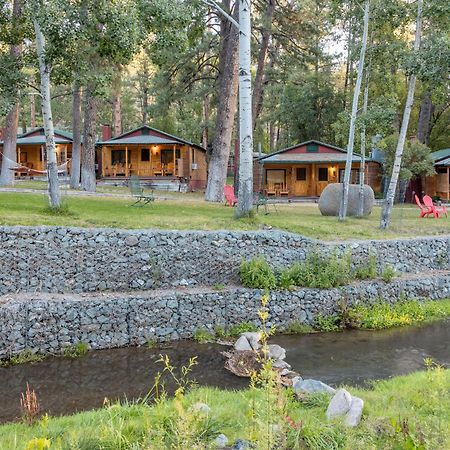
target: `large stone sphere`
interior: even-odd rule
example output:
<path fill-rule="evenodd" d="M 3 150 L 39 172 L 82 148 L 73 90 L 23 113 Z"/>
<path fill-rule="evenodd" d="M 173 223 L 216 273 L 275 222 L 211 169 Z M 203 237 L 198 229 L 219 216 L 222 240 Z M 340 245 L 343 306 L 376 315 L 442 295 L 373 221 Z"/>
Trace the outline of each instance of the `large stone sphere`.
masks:
<path fill-rule="evenodd" d="M 328 184 L 322 192 L 318 204 L 319 209 L 322 215 L 327 216 L 339 216 L 339 211 L 343 187 L 343 183 L 334 183 L 332 184 Z M 349 184 L 349 190 L 347 214 L 349 216 L 357 216 L 359 198 L 359 185 L 353 184 Z M 364 200 L 363 215 L 366 216 L 372 212 L 375 200 L 373 189 L 369 185 L 364 185 Z"/>

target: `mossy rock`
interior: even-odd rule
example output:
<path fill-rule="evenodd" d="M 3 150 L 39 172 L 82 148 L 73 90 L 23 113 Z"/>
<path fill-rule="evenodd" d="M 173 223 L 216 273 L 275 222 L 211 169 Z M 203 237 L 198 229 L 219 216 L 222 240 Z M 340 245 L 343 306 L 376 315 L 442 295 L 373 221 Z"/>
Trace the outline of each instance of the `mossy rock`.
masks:
<path fill-rule="evenodd" d="M 319 209 L 322 215 L 327 216 L 338 216 L 339 212 L 342 192 L 343 187 L 342 183 L 334 183 L 326 186 L 322 192 L 318 204 Z M 350 184 L 349 188 L 347 216 L 357 216 L 359 199 L 359 185 L 355 184 Z M 369 186 L 364 184 L 364 200 L 363 215 L 367 216 L 371 214 L 375 201 L 374 190 Z"/>

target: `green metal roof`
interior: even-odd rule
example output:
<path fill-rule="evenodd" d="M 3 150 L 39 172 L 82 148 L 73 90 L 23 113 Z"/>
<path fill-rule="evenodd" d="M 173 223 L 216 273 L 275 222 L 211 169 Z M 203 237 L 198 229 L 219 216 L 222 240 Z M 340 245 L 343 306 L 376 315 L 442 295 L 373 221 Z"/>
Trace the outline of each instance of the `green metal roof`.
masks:
<path fill-rule="evenodd" d="M 107 141 L 97 142 L 96 145 L 125 145 L 140 144 L 147 145 L 170 144 L 186 144 L 190 146 L 195 147 L 201 150 L 206 151 L 203 147 L 199 145 L 170 134 L 147 125 L 143 125 L 134 129 L 124 133 Z M 168 138 L 163 138 L 146 134 L 130 137 L 129 135 L 143 129 L 160 133 Z"/>
<path fill-rule="evenodd" d="M 450 148 L 446 148 L 448 149 L 443 149 L 433 152 L 430 154 L 432 158 L 435 162 L 445 158 L 450 157 Z"/>
<path fill-rule="evenodd" d="M 184 143 L 177 140 L 171 139 L 167 139 L 155 136 L 149 135 L 138 135 L 140 136 L 135 136 L 119 138 L 116 138 L 101 142 L 97 142 L 96 145 L 135 145 L 139 144 L 148 145 L 173 144 L 182 144 Z"/>

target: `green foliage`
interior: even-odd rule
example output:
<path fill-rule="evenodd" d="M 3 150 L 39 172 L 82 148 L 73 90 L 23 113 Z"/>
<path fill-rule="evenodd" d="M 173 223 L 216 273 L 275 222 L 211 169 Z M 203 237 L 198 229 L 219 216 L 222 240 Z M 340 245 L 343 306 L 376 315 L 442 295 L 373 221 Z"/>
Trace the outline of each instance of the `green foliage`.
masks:
<path fill-rule="evenodd" d="M 145 343 L 145 347 L 149 349 L 153 349 L 153 348 L 157 347 L 158 343 L 156 339 L 150 339 Z"/>
<path fill-rule="evenodd" d="M 236 324 L 229 327 L 227 331 L 227 335 L 231 337 L 236 337 L 241 335 L 242 333 L 247 332 L 254 332 L 258 329 L 256 325 L 250 322 L 241 322 L 243 323 Z"/>
<path fill-rule="evenodd" d="M 359 264 L 355 267 L 353 275 L 356 279 L 372 279 L 377 277 L 377 258 L 375 254 L 371 253 L 370 252 L 367 264 Z"/>
<path fill-rule="evenodd" d="M 78 358 L 83 356 L 89 351 L 89 347 L 86 343 L 82 342 L 79 342 L 75 344 L 70 346 L 69 346 L 64 349 L 63 354 L 66 357 L 74 358 Z"/>
<path fill-rule="evenodd" d="M 427 146 L 418 142 L 414 142 L 412 143 L 407 141 L 404 148 L 401 166 L 400 175 L 400 180 L 409 180 L 418 176 L 433 175 L 435 172 L 432 159 L 430 155 L 431 151 Z M 379 147 L 384 151 L 386 158 L 383 169 L 386 174 L 391 174 L 398 139 L 398 134 L 392 134 L 383 139 L 379 144 Z"/>
<path fill-rule="evenodd" d="M 193 337 L 194 340 L 200 343 L 205 343 L 214 341 L 214 335 L 209 331 L 203 328 L 198 328 L 200 329 L 195 330 Z"/>
<path fill-rule="evenodd" d="M 323 256 L 316 253 L 312 253 L 307 256 L 305 261 L 301 263 L 296 263 L 289 268 L 281 271 L 279 278 L 279 287 L 287 287 L 297 286 L 326 289 L 343 285 L 349 282 L 351 278 L 351 255 L 347 254 L 340 258 L 335 255 L 328 257 Z"/>
<path fill-rule="evenodd" d="M 392 305 L 384 301 L 380 301 L 370 306 L 359 305 L 349 309 L 349 316 L 359 323 L 358 327 L 365 329 L 381 329 L 393 327 L 406 326 L 446 318 L 450 316 L 450 300 L 428 301 L 423 303 L 413 300 L 407 301 L 405 300 Z"/>
<path fill-rule="evenodd" d="M 315 318 L 314 324 L 314 328 L 318 331 L 325 332 L 331 332 L 338 331 L 342 329 L 342 321 L 340 315 L 329 315 L 325 316 L 320 314 Z"/>
<path fill-rule="evenodd" d="M 273 271 L 267 262 L 263 257 L 258 257 L 250 260 L 241 262 L 240 271 L 240 278 L 243 285 L 249 288 L 270 289 L 274 289 L 276 286 L 276 278 Z"/>
<path fill-rule="evenodd" d="M 11 365 L 26 364 L 31 364 L 42 361 L 46 357 L 38 353 L 34 352 L 30 349 L 26 349 L 19 353 L 20 354 L 15 355 L 8 359 L 0 360 L 0 367 L 5 366 Z"/>
<path fill-rule="evenodd" d="M 282 333 L 285 334 L 306 334 L 314 332 L 314 328 L 312 326 L 296 321 L 292 321 L 294 322 L 290 322 L 287 326 L 283 328 Z"/>
<path fill-rule="evenodd" d="M 390 265 L 386 265 L 383 269 L 382 274 L 381 272 L 381 277 L 386 283 L 390 283 L 394 278 L 396 276 L 396 272 L 394 268 Z"/>
<path fill-rule="evenodd" d="M 221 291 L 225 290 L 225 285 L 221 283 L 216 283 L 218 284 L 213 285 L 213 289 L 217 291 Z"/>

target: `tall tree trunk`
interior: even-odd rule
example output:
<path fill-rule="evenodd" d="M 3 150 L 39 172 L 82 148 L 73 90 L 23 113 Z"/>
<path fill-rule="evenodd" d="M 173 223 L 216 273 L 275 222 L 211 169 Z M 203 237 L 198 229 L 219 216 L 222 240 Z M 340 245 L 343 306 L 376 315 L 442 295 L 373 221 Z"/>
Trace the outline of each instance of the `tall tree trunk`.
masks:
<path fill-rule="evenodd" d="M 352 2 L 350 0 L 349 13 L 349 25 L 347 41 L 347 50 L 346 65 L 344 85 L 343 105 L 343 109 L 346 110 L 347 106 L 347 95 L 350 77 L 352 72 L 351 67 L 351 60 L 352 56 L 351 54 L 351 50 L 353 43 L 353 35 L 352 31 L 353 20 L 350 14 L 351 6 Z"/>
<path fill-rule="evenodd" d="M 219 58 L 218 99 L 215 133 L 212 145 L 212 150 L 209 164 L 207 190 L 206 188 L 205 199 L 212 202 L 222 202 L 224 197 L 224 186 L 226 181 L 228 161 L 230 153 L 232 134 L 236 111 L 238 79 L 238 31 L 236 27 L 226 19 L 224 17 L 221 22 L 221 32 L 222 40 Z M 238 19 L 238 8 L 235 6 L 233 17 Z M 230 1 L 225 2 L 229 10 Z"/>
<path fill-rule="evenodd" d="M 353 155 L 354 139 L 356 123 L 356 119 L 358 108 L 358 102 L 362 81 L 365 55 L 367 43 L 369 20 L 369 12 L 370 4 L 369 0 L 366 0 L 364 12 L 364 22 L 362 42 L 358 67 L 358 72 L 356 84 L 353 96 L 352 110 L 351 114 L 349 136 L 347 148 L 347 153 L 342 192 L 341 204 L 339 214 L 339 220 L 345 220 L 347 213 L 349 188 L 351 171 Z"/>
<path fill-rule="evenodd" d="M 76 79 L 73 84 L 73 92 L 72 115 L 72 130 L 73 134 L 72 151 L 71 171 L 70 186 L 73 189 L 78 189 L 80 184 L 80 175 L 81 153 L 81 122 L 82 124 L 81 115 L 81 87 Z"/>
<path fill-rule="evenodd" d="M 47 168 L 48 186 L 50 206 L 53 208 L 60 208 L 60 196 L 58 174 L 55 140 L 51 106 L 50 83 L 50 68 L 46 60 L 45 49 L 45 39 L 43 35 L 39 23 L 33 18 L 33 22 L 36 38 L 37 53 L 39 65 L 42 108 L 42 113 L 44 129 L 46 139 L 47 161 Z"/>
<path fill-rule="evenodd" d="M 210 108 L 210 104 L 209 95 L 205 94 L 203 101 L 203 106 L 202 110 L 203 120 L 202 142 L 202 146 L 206 149 L 208 149 L 209 139 L 209 126 Z"/>
<path fill-rule="evenodd" d="M 361 159 L 360 166 L 359 189 L 359 204 L 357 214 L 358 217 L 362 217 L 364 214 L 364 192 L 365 176 L 366 154 L 366 129 L 364 121 L 362 124 L 360 137 L 361 141 Z M 365 116 L 367 112 L 369 91 L 369 86 L 370 68 L 369 65 L 366 69 L 366 73 L 364 95 L 362 112 L 365 120 Z"/>
<path fill-rule="evenodd" d="M 16 92 L 16 97 L 12 106 L 6 117 L 4 138 L 3 139 L 3 154 L 0 173 L 0 186 L 9 186 L 14 184 L 14 172 L 12 169 L 17 161 L 16 146 L 19 118 L 19 105 L 18 92 Z M 10 56 L 17 61 L 21 58 L 21 47 L 18 43 L 10 46 Z M 13 20 L 19 20 L 21 16 L 21 0 L 14 0 L 13 5 Z"/>
<path fill-rule="evenodd" d="M 252 129 L 255 130 L 256 125 L 256 121 L 262 109 L 263 103 L 264 86 L 263 79 L 264 81 L 265 66 L 269 45 L 272 33 L 272 23 L 275 6 L 275 0 L 267 0 L 267 8 L 265 13 L 261 39 L 261 45 L 259 50 L 257 66 L 253 90 L 252 117 L 253 124 Z"/>
<path fill-rule="evenodd" d="M 253 208 L 253 139 L 252 116 L 251 60 L 251 0 L 239 0 L 239 23 L 240 27 L 239 34 L 239 127 L 240 133 L 239 177 L 238 200 L 236 211 L 236 217 L 248 216 Z"/>
<path fill-rule="evenodd" d="M 417 133 L 417 137 L 418 141 L 428 146 L 431 132 L 431 125 L 432 117 L 434 110 L 434 106 L 431 99 L 431 95 L 429 91 L 425 91 L 422 98 L 419 115 Z"/>
<path fill-rule="evenodd" d="M 84 122 L 83 145 L 81 155 L 81 188 L 85 191 L 95 192 L 96 188 L 95 159 L 96 126 L 97 118 L 98 101 L 95 96 L 95 88 L 91 81 L 85 89 Z"/>
<path fill-rule="evenodd" d="M 112 103 L 113 115 L 112 119 L 113 125 L 113 132 L 115 137 L 116 137 L 122 134 L 122 109 L 121 105 L 122 83 L 122 68 L 117 65 L 117 69 L 113 79 L 112 86 Z"/>
<path fill-rule="evenodd" d="M 391 178 L 382 211 L 380 223 L 380 229 L 386 229 L 389 227 L 391 219 L 392 211 L 401 165 L 403 153 L 409 122 L 411 112 L 414 100 L 414 95 L 416 80 L 416 76 L 413 72 L 410 77 L 409 82 L 406 102 L 398 141 L 394 161 Z M 415 56 L 419 52 L 421 39 L 422 9 L 423 5 L 423 0 L 418 0 L 418 7 L 416 23 L 416 27 L 414 47 Z"/>
<path fill-rule="evenodd" d="M 36 127 L 36 106 L 35 95 L 30 95 L 30 125 L 31 129 L 37 128 Z"/>

